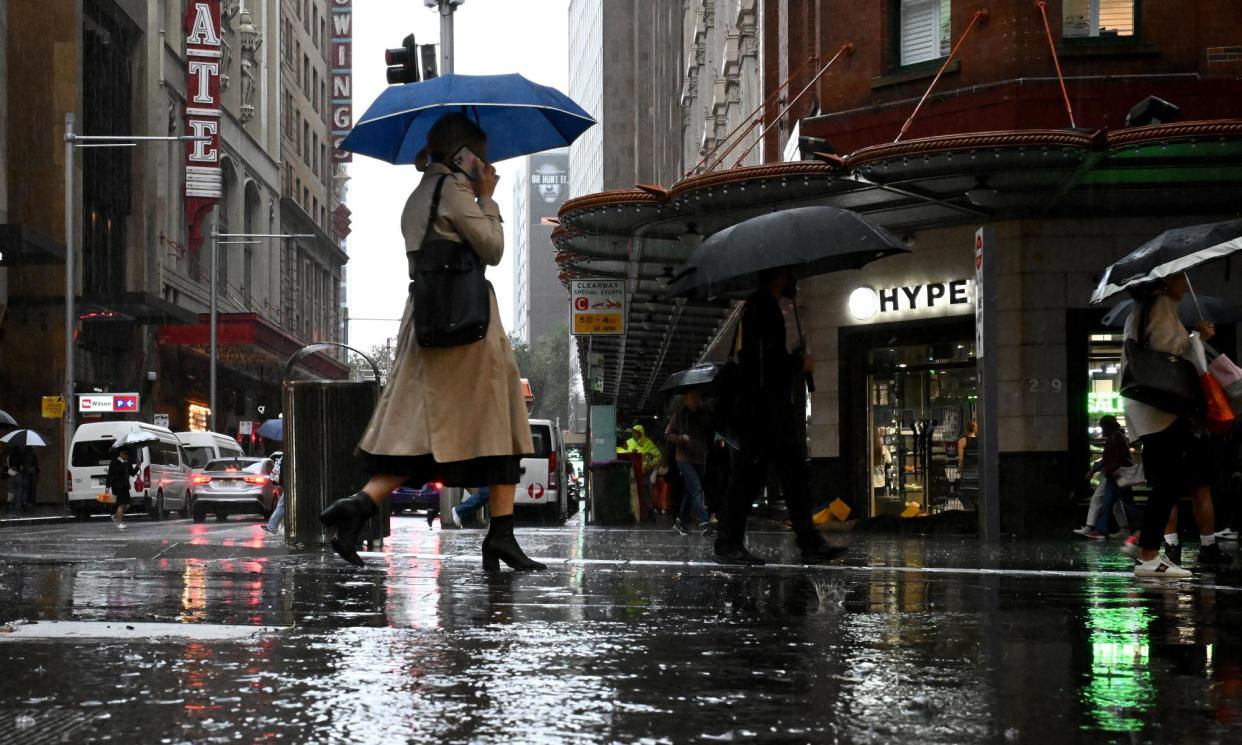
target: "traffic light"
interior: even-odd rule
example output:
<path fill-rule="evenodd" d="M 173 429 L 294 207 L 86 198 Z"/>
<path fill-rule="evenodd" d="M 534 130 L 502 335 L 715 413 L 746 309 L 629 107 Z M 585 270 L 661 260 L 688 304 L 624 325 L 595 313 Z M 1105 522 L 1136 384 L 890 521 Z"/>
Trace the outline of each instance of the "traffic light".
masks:
<path fill-rule="evenodd" d="M 420 45 L 421 74 L 424 81 L 437 77 L 436 45 L 432 44 Z"/>
<path fill-rule="evenodd" d="M 409 34 L 403 41 L 401 47 L 386 49 L 385 54 L 385 61 L 388 66 L 386 74 L 388 85 L 420 82 L 417 45 L 413 34 Z"/>

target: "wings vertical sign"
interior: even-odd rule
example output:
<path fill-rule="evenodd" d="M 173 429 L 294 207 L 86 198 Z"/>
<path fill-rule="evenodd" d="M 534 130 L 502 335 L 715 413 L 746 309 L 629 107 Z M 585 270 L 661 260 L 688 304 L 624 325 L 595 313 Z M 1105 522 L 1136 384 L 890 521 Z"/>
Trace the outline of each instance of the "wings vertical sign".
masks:
<path fill-rule="evenodd" d="M 223 60 L 221 34 L 221 0 L 191 0 L 186 6 L 185 18 L 187 75 L 185 111 L 187 134 L 198 137 L 210 137 L 210 140 L 192 141 L 186 143 L 186 206 L 187 240 L 190 250 L 197 250 L 202 240 L 202 224 L 208 212 L 222 196 L 222 177 L 219 154 L 219 137 L 221 117 L 220 79 Z"/>
<path fill-rule="evenodd" d="M 339 148 L 341 143 L 352 127 L 352 0 L 332 0 L 331 78 L 331 122 L 334 162 L 348 162 L 352 160 L 352 154 Z"/>

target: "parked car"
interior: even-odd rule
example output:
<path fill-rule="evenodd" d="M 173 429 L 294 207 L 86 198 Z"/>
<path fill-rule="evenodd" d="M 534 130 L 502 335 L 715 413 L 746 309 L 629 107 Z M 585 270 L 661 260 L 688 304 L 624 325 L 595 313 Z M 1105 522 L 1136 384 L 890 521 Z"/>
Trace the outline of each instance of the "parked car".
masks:
<path fill-rule="evenodd" d="M 279 486 L 273 482 L 271 475 L 274 463 L 271 459 L 254 457 L 230 457 L 209 461 L 201 473 L 193 477 L 194 487 L 192 514 L 194 522 L 204 522 L 208 514 L 213 514 L 221 521 L 233 514 L 251 514 L 269 518 L 274 508 L 279 495 Z"/>
<path fill-rule="evenodd" d="M 440 506 L 440 494 L 443 484 L 438 482 L 431 482 L 416 488 L 401 486 L 393 490 L 390 500 L 392 514 L 400 514 L 404 512 L 415 512 L 438 513 Z"/>
<path fill-rule="evenodd" d="M 567 461 L 559 427 L 553 421 L 531 419 L 530 423 L 534 451 L 532 455 L 521 460 L 521 475 L 515 496 L 515 505 L 519 507 L 537 507 L 545 521 L 563 522 L 577 511 L 578 502 L 569 498 L 568 490 L 562 487 L 566 482 L 565 465 Z"/>
<path fill-rule="evenodd" d="M 131 447 L 132 461 L 138 468 L 131 487 L 132 509 L 143 508 L 152 519 L 163 519 L 172 509 L 187 511 L 191 497 L 190 469 L 179 439 L 167 428 L 136 421 L 112 421 L 81 424 L 75 431 L 71 446 L 70 463 L 66 475 L 67 500 L 69 508 L 81 520 L 93 512 L 106 509 L 95 498 L 105 489 L 108 466 L 112 458 L 112 447 L 117 439 L 131 433 L 145 433 L 155 438 L 151 443 Z"/>

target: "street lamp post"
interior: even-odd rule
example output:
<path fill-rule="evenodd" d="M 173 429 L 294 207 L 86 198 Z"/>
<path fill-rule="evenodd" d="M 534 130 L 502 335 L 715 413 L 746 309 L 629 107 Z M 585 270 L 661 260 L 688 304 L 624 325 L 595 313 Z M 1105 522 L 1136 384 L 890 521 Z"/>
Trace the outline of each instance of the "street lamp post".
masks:
<path fill-rule="evenodd" d="M 63 385 L 63 396 L 65 405 L 63 454 L 65 469 L 69 468 L 71 453 L 71 441 L 75 430 L 76 410 L 74 377 L 75 365 L 76 285 L 76 237 L 75 233 L 76 195 L 74 174 L 76 148 L 91 148 L 135 147 L 142 142 L 170 142 L 209 141 L 210 137 L 189 135 L 173 136 L 129 135 L 82 135 L 75 132 L 76 115 L 69 111 L 65 116 L 64 142 L 65 146 L 65 278 L 64 282 L 65 302 L 65 367 Z"/>
<path fill-rule="evenodd" d="M 219 205 L 217 204 L 214 211 L 211 235 L 212 241 L 209 325 L 210 342 L 209 361 L 209 385 L 210 431 L 217 432 L 217 377 L 218 355 L 218 272 L 219 266 L 218 257 L 220 245 L 259 243 L 259 239 L 276 238 L 280 239 L 295 238 L 315 238 L 315 234 L 229 233 L 218 233 L 218 219 Z M 221 242 L 220 238 L 241 239 Z"/>
<path fill-rule="evenodd" d="M 424 0 L 424 5 L 429 8 L 436 8 L 440 16 L 440 37 L 441 55 L 440 74 L 453 74 L 454 40 L 453 26 L 454 14 L 458 6 L 462 4 L 465 0 Z"/>

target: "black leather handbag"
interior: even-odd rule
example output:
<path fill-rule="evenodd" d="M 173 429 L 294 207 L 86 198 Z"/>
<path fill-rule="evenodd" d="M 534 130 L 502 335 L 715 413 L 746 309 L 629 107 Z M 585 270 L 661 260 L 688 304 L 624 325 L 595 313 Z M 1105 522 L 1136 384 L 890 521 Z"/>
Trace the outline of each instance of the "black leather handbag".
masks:
<path fill-rule="evenodd" d="M 1151 349 L 1148 340 L 1148 325 L 1152 304 L 1149 300 L 1134 311 L 1141 313 L 1137 339 L 1128 339 L 1124 342 L 1127 363 L 1122 372 L 1120 394 L 1133 400 L 1148 404 L 1164 411 L 1179 415 L 1193 415 L 1204 411 L 1204 401 L 1199 375 L 1190 361 L 1176 355 Z"/>
<path fill-rule="evenodd" d="M 410 289 L 413 299 L 414 324 L 416 340 L 420 347 L 437 348 L 467 345 L 483 339 L 487 332 L 490 320 L 490 285 L 484 277 L 484 265 L 476 251 L 467 243 L 431 237 L 431 227 L 437 216 L 441 193 L 446 176 L 442 176 L 435 187 L 427 227 L 419 251 L 415 253 Z"/>

